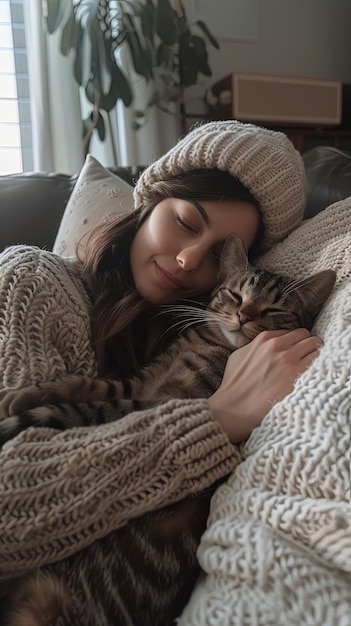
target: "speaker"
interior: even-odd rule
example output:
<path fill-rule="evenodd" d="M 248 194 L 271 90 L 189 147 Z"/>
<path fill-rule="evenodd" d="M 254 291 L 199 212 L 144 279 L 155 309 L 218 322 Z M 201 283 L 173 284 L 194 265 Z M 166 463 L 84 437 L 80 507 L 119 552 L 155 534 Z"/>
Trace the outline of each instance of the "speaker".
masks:
<path fill-rule="evenodd" d="M 342 91 L 342 113 L 341 128 L 347 130 L 351 130 L 351 84 L 343 84 Z"/>
<path fill-rule="evenodd" d="M 245 122 L 262 123 L 272 126 L 276 125 L 317 126 L 337 126 L 341 123 L 342 101 L 342 83 L 338 81 L 312 80 L 254 74 L 238 73 L 232 73 L 214 85 L 206 95 L 207 103 L 213 107 L 217 117 L 224 119 L 233 118 Z"/>

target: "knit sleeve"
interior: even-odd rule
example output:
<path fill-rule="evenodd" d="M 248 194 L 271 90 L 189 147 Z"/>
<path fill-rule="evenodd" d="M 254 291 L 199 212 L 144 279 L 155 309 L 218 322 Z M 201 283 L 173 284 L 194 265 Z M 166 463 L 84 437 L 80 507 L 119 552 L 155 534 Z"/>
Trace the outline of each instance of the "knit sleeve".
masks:
<path fill-rule="evenodd" d="M 93 377 L 96 373 L 96 365 L 94 352 L 91 345 L 89 310 L 89 300 L 79 276 L 72 264 L 51 253 L 34 247 L 22 246 L 12 246 L 0 254 L 0 388 L 16 388 L 44 380 L 54 380 L 70 372 Z"/>
<path fill-rule="evenodd" d="M 77 428 L 62 432 L 50 429 L 28 429 L 5 445 L 0 452 L 0 579 L 13 576 L 42 564 L 56 561 L 75 552 L 122 525 L 129 519 L 207 488 L 232 470 L 238 461 L 238 452 L 213 418 L 205 400 L 172 400 L 154 409 L 134 413 L 118 421 L 92 428 Z M 55 379 L 66 373 L 75 372 L 92 376 L 97 373 L 90 339 L 89 302 L 79 278 L 68 263 L 52 254 L 35 248 L 13 247 L 0 254 L 0 387 L 17 387 L 41 380 Z M 113 410 L 106 404 L 105 410 Z"/>
<path fill-rule="evenodd" d="M 238 462 L 238 449 L 231 444 L 217 422 L 213 419 L 206 400 L 171 400 L 155 409 L 133 413 L 118 421 L 92 428 L 77 428 L 62 432 L 45 429 L 29 429 L 5 445 L 0 454 L 1 479 L 0 484 L 0 579 L 16 574 L 48 562 L 53 562 L 73 553 L 124 524 L 127 520 L 205 489 L 232 471 Z"/>

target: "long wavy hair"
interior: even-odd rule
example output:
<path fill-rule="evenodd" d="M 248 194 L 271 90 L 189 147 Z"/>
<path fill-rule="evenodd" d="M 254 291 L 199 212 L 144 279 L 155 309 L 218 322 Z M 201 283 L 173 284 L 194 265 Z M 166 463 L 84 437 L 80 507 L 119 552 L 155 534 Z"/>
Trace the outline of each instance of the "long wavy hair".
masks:
<path fill-rule="evenodd" d="M 156 181 L 144 197 L 142 206 L 137 206 L 132 212 L 109 219 L 92 230 L 76 252 L 82 263 L 83 274 L 92 295 L 91 325 L 93 342 L 95 348 L 100 375 L 109 374 L 120 378 L 134 375 L 174 338 L 171 331 L 164 332 L 173 326 L 169 314 L 160 314 L 160 309 L 149 304 L 140 296 L 134 286 L 130 263 L 130 248 L 135 234 L 157 204 L 166 198 L 172 197 L 200 201 L 241 200 L 252 204 L 259 208 L 258 202 L 240 181 L 228 173 L 218 170 L 195 170 L 161 181 Z M 261 221 L 261 225 L 253 245 L 250 250 L 251 255 L 257 255 L 264 228 Z M 209 295 L 204 293 L 204 299 L 198 299 L 205 303 Z"/>

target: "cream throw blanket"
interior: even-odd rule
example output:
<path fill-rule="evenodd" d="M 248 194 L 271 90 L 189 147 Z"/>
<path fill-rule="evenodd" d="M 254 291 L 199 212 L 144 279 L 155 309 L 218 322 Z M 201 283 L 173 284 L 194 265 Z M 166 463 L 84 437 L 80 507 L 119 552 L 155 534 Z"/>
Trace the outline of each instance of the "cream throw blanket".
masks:
<path fill-rule="evenodd" d="M 299 228 L 260 260 L 260 266 L 286 273 L 300 279 L 315 271 L 333 267 L 337 272 L 337 284 L 315 325 L 314 332 L 323 338 L 324 345 L 317 359 L 298 380 L 292 393 L 274 407 L 242 448 L 243 460 L 234 471 L 227 483 L 220 487 L 213 499 L 209 522 L 198 552 L 200 563 L 205 572 L 179 622 L 179 626 L 303 626 L 349 626 L 351 622 L 351 512 L 350 489 L 351 359 L 351 198 L 332 206 Z"/>

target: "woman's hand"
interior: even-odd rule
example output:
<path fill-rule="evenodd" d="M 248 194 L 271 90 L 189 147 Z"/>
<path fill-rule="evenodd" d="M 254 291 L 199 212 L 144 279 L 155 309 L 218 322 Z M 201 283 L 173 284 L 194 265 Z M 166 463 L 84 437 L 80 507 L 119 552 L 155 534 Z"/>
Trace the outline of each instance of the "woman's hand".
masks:
<path fill-rule="evenodd" d="M 265 331 L 259 334 L 253 341 L 243 348 L 237 350 L 229 357 L 220 388 L 208 399 L 211 411 L 233 443 L 238 443 L 248 438 L 253 428 L 259 424 L 275 403 L 281 400 L 292 391 L 295 381 L 308 367 L 316 357 L 322 344 L 321 339 L 311 335 L 307 329 L 297 329 L 292 331 Z"/>

